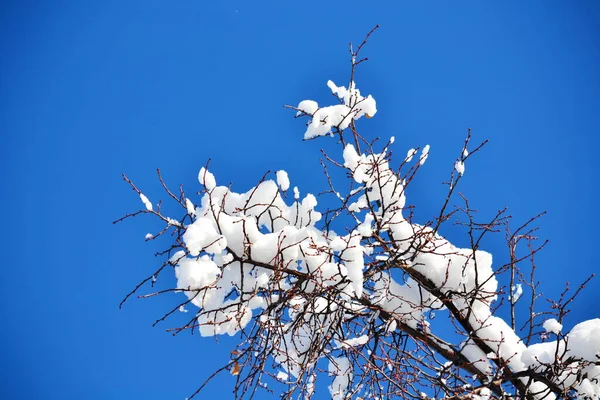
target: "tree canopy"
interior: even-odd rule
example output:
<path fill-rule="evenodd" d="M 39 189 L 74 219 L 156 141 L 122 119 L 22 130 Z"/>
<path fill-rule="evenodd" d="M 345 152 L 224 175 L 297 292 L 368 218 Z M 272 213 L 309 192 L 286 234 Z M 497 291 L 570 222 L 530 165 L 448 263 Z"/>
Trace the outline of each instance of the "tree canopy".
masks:
<path fill-rule="evenodd" d="M 391 152 L 399 147 L 394 137 L 376 138 L 362 132 L 378 111 L 375 97 L 360 92 L 355 77 L 372 30 L 361 44 L 350 48 L 350 78 L 347 86 L 326 83 L 333 96 L 332 105 L 320 105 L 312 100 L 301 100 L 297 106 L 288 106 L 299 120 L 306 121 L 305 140 L 332 140 L 339 144 L 337 154 L 322 152 L 323 176 L 329 188 L 324 194 L 336 198 L 338 205 L 319 211 L 317 197 L 294 186 L 285 170 L 269 173 L 246 191 L 238 194 L 212 174 L 208 163 L 197 174 L 202 189 L 198 202 L 182 190 L 172 191 L 158 173 L 166 194 L 182 211 L 166 211 L 152 202 L 127 176 L 123 177 L 139 195 L 144 208 L 121 219 L 149 214 L 164 222 L 164 229 L 145 238 L 169 237 L 164 263 L 129 294 L 135 293 L 147 283 L 154 284 L 165 271 L 174 271 L 178 285 L 150 293 L 182 292 L 182 301 L 160 320 L 180 310 L 192 310 L 190 321 L 176 331 L 197 331 L 203 336 L 230 335 L 240 339 L 229 363 L 218 370 L 236 375 L 235 398 L 252 398 L 260 390 L 269 390 L 269 380 L 286 384 L 275 394 L 285 398 L 314 398 L 317 383 L 326 380 L 332 399 L 444 398 L 461 399 L 517 398 L 522 399 L 598 398 L 600 394 L 600 318 L 582 322 L 565 334 L 561 322 L 584 284 L 574 290 L 567 290 L 546 309 L 538 304 L 539 290 L 535 277 L 535 255 L 546 244 L 535 236 L 537 216 L 514 228 L 505 210 L 498 211 L 491 220 L 480 221 L 468 200 L 456 189 L 468 170 L 469 160 L 480 152 L 486 142 L 474 144 L 470 128 L 446 182 L 447 194 L 437 215 L 431 221 L 413 221 L 409 187 L 429 156 L 429 147 L 400 149 L 401 157 Z M 494 234 L 504 235 L 511 259 L 499 266 L 481 245 L 483 237 Z M 442 235 L 443 226 L 451 220 L 464 226 L 469 246 L 461 249 Z"/>

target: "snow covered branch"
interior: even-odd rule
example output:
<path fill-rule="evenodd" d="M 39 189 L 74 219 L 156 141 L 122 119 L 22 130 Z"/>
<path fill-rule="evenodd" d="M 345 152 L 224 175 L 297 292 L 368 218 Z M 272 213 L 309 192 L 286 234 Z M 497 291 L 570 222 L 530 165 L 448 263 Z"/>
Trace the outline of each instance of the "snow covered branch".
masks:
<path fill-rule="evenodd" d="M 545 311 L 537 311 L 539 292 L 534 278 L 536 253 L 541 250 L 533 225 L 538 215 L 512 232 L 506 210 L 499 211 L 491 220 L 480 222 L 466 197 L 460 195 L 461 206 L 453 203 L 470 158 L 478 153 L 486 142 L 472 146 L 470 130 L 449 175 L 447 195 L 441 200 L 439 213 L 429 222 L 416 223 L 407 202 L 408 188 L 429 156 L 430 145 L 408 151 L 395 168 L 391 148 L 397 145 L 393 136 L 383 145 L 360 134 L 356 125 L 377 114 L 376 98 L 361 93 L 354 79 L 366 39 L 351 55 L 351 78 L 346 88 L 327 81 L 328 89 L 340 100 L 334 105 L 320 105 L 310 99 L 290 108 L 306 121 L 305 140 L 329 136 L 339 144 L 338 154 L 325 154 L 322 163 L 327 190 L 324 195 L 334 195 L 340 206 L 319 211 L 317 197 L 293 187 L 293 200 L 286 200 L 292 181 L 285 170 L 263 177 L 255 186 L 240 194 L 221 184 L 205 165 L 197 177 L 203 190 L 199 199 L 171 192 L 158 172 L 161 185 L 185 216 L 173 219 L 163 211 L 162 203 L 155 205 L 124 175 L 124 179 L 138 195 L 144 208 L 119 220 L 148 213 L 163 222 L 163 230 L 145 237 L 148 241 L 171 233 L 162 266 L 134 288 L 131 295 L 150 282 L 153 286 L 163 271 L 174 271 L 177 286 L 139 296 L 147 297 L 169 292 L 181 293 L 181 299 L 158 323 L 178 311 L 192 311 L 190 321 L 172 332 L 197 331 L 203 336 L 228 335 L 240 338 L 229 363 L 223 367 L 236 377 L 235 398 L 253 397 L 257 390 L 276 390 L 284 398 L 317 398 L 320 382 L 327 381 L 329 394 L 334 399 L 363 398 L 438 398 L 467 399 L 516 398 L 520 399 L 593 398 L 600 396 L 600 318 L 582 322 L 564 335 L 561 324 L 575 295 L 567 291 Z M 485 236 L 504 231 L 509 262 L 494 266 L 492 255 L 481 248 Z M 459 249 L 441 234 L 446 222 L 454 219 L 465 227 L 470 246 Z M 347 179 L 334 180 L 329 170 L 344 170 Z M 523 307 L 528 317 L 521 321 L 516 307 Z"/>

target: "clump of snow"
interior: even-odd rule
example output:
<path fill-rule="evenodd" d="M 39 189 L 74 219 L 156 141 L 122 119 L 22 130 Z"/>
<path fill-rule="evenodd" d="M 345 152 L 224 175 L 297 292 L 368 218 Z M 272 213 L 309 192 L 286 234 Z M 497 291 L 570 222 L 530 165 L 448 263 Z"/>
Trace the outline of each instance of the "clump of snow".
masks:
<path fill-rule="evenodd" d="M 286 191 L 289 189 L 290 183 L 287 172 L 284 170 L 280 170 L 276 172 L 276 174 L 277 182 L 282 191 Z"/>
<path fill-rule="evenodd" d="M 455 164 L 455 169 L 458 173 L 459 175 L 463 175 L 465 170 L 465 166 L 463 161 L 457 160 Z"/>
<path fill-rule="evenodd" d="M 187 198 L 186 197 L 185 201 L 187 213 L 192 216 L 195 214 L 195 208 L 192 202 Z"/>
<path fill-rule="evenodd" d="M 290 376 L 286 373 L 282 371 L 279 371 L 277 374 L 277 379 L 281 381 L 287 381 L 289 377 Z"/>
<path fill-rule="evenodd" d="M 180 222 L 178 220 L 171 218 L 167 218 L 167 221 L 169 225 L 177 227 L 181 227 L 182 226 Z"/>
<path fill-rule="evenodd" d="M 220 268 L 206 255 L 197 259 L 185 258 L 179 261 L 175 269 L 175 273 L 177 280 L 177 288 L 187 290 L 185 293 L 192 302 L 199 307 L 203 307 L 204 305 L 212 300 L 212 296 L 206 295 L 214 293 L 214 290 L 210 290 L 211 284 L 216 283 L 217 279 L 220 275 Z M 204 295 L 200 295 L 202 291 Z"/>
<path fill-rule="evenodd" d="M 470 339 L 463 343 L 461 352 L 467 359 L 473 363 L 473 366 L 483 373 L 488 374 L 492 372 L 492 366 L 490 363 L 489 358 L 481 348 L 475 344 L 473 340 Z"/>
<path fill-rule="evenodd" d="M 519 284 L 512 285 L 511 288 L 511 296 L 510 300 L 512 304 L 516 303 L 519 300 L 523 293 L 523 289 L 522 284 L 518 283 Z"/>
<path fill-rule="evenodd" d="M 596 399 L 600 398 L 600 388 L 598 384 L 598 375 L 595 376 L 596 379 L 591 380 L 588 378 L 583 379 L 576 387 L 576 389 L 580 397 L 586 399 Z"/>
<path fill-rule="evenodd" d="M 329 387 L 329 391 L 332 397 L 332 400 L 341 400 L 345 399 L 352 377 L 352 367 L 348 358 L 344 357 L 338 357 L 331 360 L 329 364 L 329 374 L 335 377 L 333 381 Z"/>
<path fill-rule="evenodd" d="M 216 181 L 214 175 L 207 170 L 206 168 L 202 167 L 200 170 L 198 177 L 200 183 L 209 191 L 215 188 L 216 184 Z"/>
<path fill-rule="evenodd" d="M 347 271 L 347 275 L 353 285 L 354 292 L 359 299 L 362 295 L 363 287 L 363 277 L 364 261 L 363 256 L 364 250 L 361 244 L 362 235 L 357 232 L 350 235 L 347 241 L 347 246 L 341 253 Z"/>
<path fill-rule="evenodd" d="M 361 160 L 361 156 L 357 152 L 352 144 L 347 144 L 343 152 L 344 163 L 344 167 L 348 168 L 348 169 L 352 170 L 356 169 L 359 164 Z"/>
<path fill-rule="evenodd" d="M 364 222 L 360 224 L 357 228 L 357 230 L 360 234 L 361 236 L 365 237 L 369 237 L 373 234 L 372 223 L 374 219 L 373 215 L 371 214 L 367 214 L 366 213 Z"/>
<path fill-rule="evenodd" d="M 600 319 L 597 318 L 577 324 L 564 338 L 556 341 L 534 344 L 530 346 L 523 352 L 521 357 L 524 364 L 530 367 L 540 367 L 545 368 L 544 364 L 549 364 L 554 362 L 556 355 L 566 360 L 570 357 L 574 357 L 583 360 L 595 362 L 600 354 Z M 557 324 L 551 323 L 549 328 L 558 328 Z"/>
<path fill-rule="evenodd" d="M 316 376 L 313 372 L 308 379 L 308 381 L 306 387 L 306 399 L 310 399 L 314 393 L 315 389 L 315 382 Z"/>
<path fill-rule="evenodd" d="M 198 256 L 202 250 L 213 254 L 222 252 L 227 247 L 227 241 L 225 237 L 219 234 L 213 222 L 208 217 L 202 217 L 197 219 L 194 223 L 188 226 L 183 236 L 184 241 L 192 256 Z"/>
<path fill-rule="evenodd" d="M 153 209 L 152 203 L 149 200 L 144 194 L 140 193 L 139 195 L 141 200 L 148 211 L 152 211 Z"/>
<path fill-rule="evenodd" d="M 388 322 L 386 325 L 386 334 L 389 334 L 394 332 L 397 328 L 397 321 L 394 319 L 393 319 L 389 321 Z"/>
<path fill-rule="evenodd" d="M 430 145 L 427 145 L 423 148 L 421 156 L 419 161 L 420 165 L 423 165 L 426 161 L 428 157 L 430 148 Z"/>
<path fill-rule="evenodd" d="M 305 113 L 312 116 L 318 109 L 318 103 L 312 100 L 303 100 L 298 104 L 297 109 L 299 110 L 296 115 L 298 116 L 302 114 L 303 113 Z"/>
<path fill-rule="evenodd" d="M 479 389 L 478 395 L 473 395 L 470 397 L 474 400 L 489 400 L 491 397 L 491 391 L 489 388 L 485 387 L 480 390 Z"/>
<path fill-rule="evenodd" d="M 549 333 L 551 332 L 558 335 L 562 329 L 562 324 L 559 323 L 556 319 L 552 318 L 547 320 L 543 323 L 543 328 Z"/>
<path fill-rule="evenodd" d="M 335 341 L 338 343 L 336 343 L 338 348 L 346 349 L 359 346 L 366 344 L 369 340 L 370 339 L 368 335 L 362 335 L 362 336 L 344 340 L 345 341 Z"/>
<path fill-rule="evenodd" d="M 526 368 L 530 368 L 538 372 L 543 372 L 557 363 L 564 365 L 565 372 L 555 378 L 557 386 L 566 388 L 576 383 L 578 377 L 586 377 L 574 386 L 580 398 L 600 398 L 600 366 L 595 365 L 600 355 L 600 319 L 596 318 L 579 323 L 566 335 L 555 341 L 533 344 L 526 348 L 521 354 L 521 360 Z M 563 328 L 556 320 L 549 320 L 544 322 L 544 328 L 551 332 L 558 333 Z"/>
<path fill-rule="evenodd" d="M 363 183 L 367 178 L 366 171 L 368 167 L 368 160 L 363 156 L 358 154 L 352 144 L 347 144 L 345 148 L 343 153 L 344 161 L 344 167 L 348 168 L 353 172 L 353 176 L 356 182 Z"/>
<path fill-rule="evenodd" d="M 319 108 L 317 103 L 311 100 L 303 100 L 297 107 L 300 111 L 312 116 L 311 120 L 304 135 L 304 139 L 308 139 L 332 133 L 332 129 L 345 130 L 351 122 L 365 116 L 369 118 L 373 117 L 377 112 L 376 101 L 371 95 L 364 97 L 360 94 L 360 90 L 356 87 L 354 82 L 351 82 L 348 89 L 344 87 L 339 87 L 330 80 L 326 83 L 330 89 L 343 103 Z"/>
<path fill-rule="evenodd" d="M 367 199 L 365 195 L 361 195 L 356 201 L 352 203 L 348 206 L 348 210 L 352 212 L 359 212 L 360 210 L 368 207 L 368 203 Z"/>

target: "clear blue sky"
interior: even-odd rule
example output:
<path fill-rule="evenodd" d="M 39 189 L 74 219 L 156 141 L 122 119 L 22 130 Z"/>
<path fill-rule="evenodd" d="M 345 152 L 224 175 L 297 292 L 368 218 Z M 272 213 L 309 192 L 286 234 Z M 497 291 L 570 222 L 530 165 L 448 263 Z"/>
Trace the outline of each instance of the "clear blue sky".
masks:
<path fill-rule="evenodd" d="M 376 23 L 382 26 L 364 52 L 372 59 L 359 70 L 357 85 L 378 100 L 379 114 L 358 124 L 365 136 L 396 137 L 395 153 L 402 156 L 408 148 L 431 144 L 430 158 L 407 195 L 422 222 L 435 214 L 445 188 L 441 185 L 459 152 L 468 126 L 473 129 L 474 141 L 490 140 L 488 147 L 468 165 L 461 190 L 485 216 L 506 205 L 519 222 L 543 210 L 550 212 L 541 222 L 541 235 L 552 242 L 538 259 L 539 277 L 546 293 L 557 294 L 566 278 L 577 284 L 598 267 L 597 151 L 600 117 L 600 3 L 593 1 L 510 1 L 436 2 L 294 2 L 116 1 L 55 2 L 4 1 L 0 13 L 0 117 L 3 227 L 2 238 L 0 359 L 2 364 L 1 399 L 184 399 L 214 369 L 227 360 L 232 341 L 224 338 L 217 347 L 213 340 L 183 335 L 174 338 L 164 330 L 183 321 L 180 317 L 153 329 L 151 323 L 174 304 L 176 296 L 132 301 L 119 311 L 118 303 L 129 290 L 160 263 L 152 255 L 161 243 L 144 243 L 143 236 L 157 226 L 148 218 L 113 226 L 111 221 L 142 206 L 138 197 L 120 180 L 125 171 L 154 202 L 163 196 L 153 171 L 159 166 L 173 186 L 183 183 L 191 194 L 197 189 L 196 173 L 210 156 L 219 183 L 234 182 L 234 189 L 245 191 L 268 170 L 285 169 L 303 193 L 323 190 L 318 156 L 327 139 L 302 143 L 303 125 L 281 106 L 305 99 L 328 100 L 327 79 L 346 85 L 349 41 L 358 42 Z M 581 296 L 565 327 L 569 330 L 577 320 L 598 317 L 599 280 Z M 225 375 L 208 388 L 204 398 L 231 398 L 232 377 Z M 500 236 L 484 245 L 500 259 L 505 255 Z"/>

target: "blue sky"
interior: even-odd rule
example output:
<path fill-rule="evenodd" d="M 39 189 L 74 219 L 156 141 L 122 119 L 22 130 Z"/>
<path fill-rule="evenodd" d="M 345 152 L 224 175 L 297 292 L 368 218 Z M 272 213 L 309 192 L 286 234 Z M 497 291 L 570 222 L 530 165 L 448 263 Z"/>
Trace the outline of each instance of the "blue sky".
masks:
<path fill-rule="evenodd" d="M 0 13 L 0 160 L 3 173 L 1 204 L 3 209 L 1 291 L 2 382 L 0 397 L 14 399 L 183 399 L 217 367 L 226 362 L 233 342 L 182 335 L 174 338 L 164 330 L 182 321 L 179 317 L 153 329 L 150 325 L 175 303 L 177 296 L 131 301 L 119 312 L 118 303 L 130 289 L 160 263 L 153 255 L 161 243 L 144 243 L 143 236 L 157 225 L 147 218 L 115 226 L 110 222 L 142 205 L 120 176 L 124 171 L 153 200 L 164 198 L 154 172 L 160 166 L 167 181 L 197 191 L 196 173 L 209 157 L 217 180 L 245 192 L 268 170 L 285 169 L 303 193 L 316 193 L 326 188 L 318 161 L 320 147 L 333 145 L 326 139 L 302 142 L 303 126 L 283 104 L 296 104 L 305 98 L 328 100 L 327 79 L 346 85 L 348 74 L 348 41 L 358 42 L 376 23 L 382 26 L 364 52 L 371 60 L 359 68 L 358 87 L 377 98 L 379 111 L 375 118 L 358 123 L 365 137 L 396 137 L 395 152 L 401 156 L 411 147 L 431 145 L 430 158 L 408 193 L 408 201 L 418 206 L 417 217 L 424 221 L 432 217 L 441 203 L 446 179 L 470 126 L 476 141 L 490 140 L 484 151 L 468 164 L 461 190 L 484 217 L 507 205 L 520 223 L 544 209 L 548 214 L 540 223 L 542 236 L 551 242 L 538 258 L 539 278 L 546 294 L 558 294 L 565 279 L 578 284 L 597 268 L 597 152 L 600 123 L 600 3 L 593 1 L 559 1 L 445 2 L 290 2 L 110 1 L 97 2 L 5 2 Z M 580 320 L 597 317 L 598 281 L 582 294 L 566 324 L 567 330 Z M 201 396 L 230 398 L 231 376 L 223 375 Z M 500 236 L 484 244 L 500 261 L 506 253 Z M 460 245 L 466 238 L 450 227 L 446 233 Z"/>

